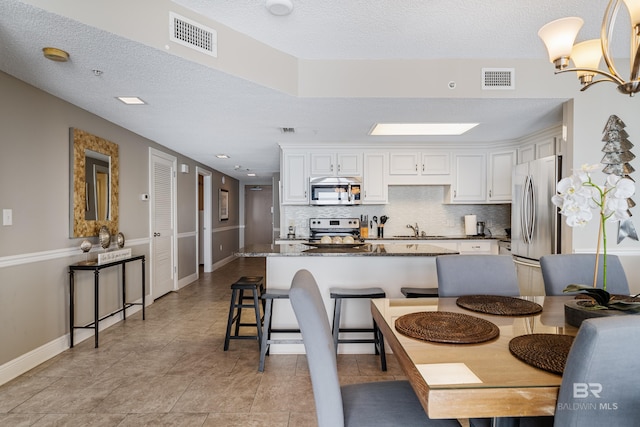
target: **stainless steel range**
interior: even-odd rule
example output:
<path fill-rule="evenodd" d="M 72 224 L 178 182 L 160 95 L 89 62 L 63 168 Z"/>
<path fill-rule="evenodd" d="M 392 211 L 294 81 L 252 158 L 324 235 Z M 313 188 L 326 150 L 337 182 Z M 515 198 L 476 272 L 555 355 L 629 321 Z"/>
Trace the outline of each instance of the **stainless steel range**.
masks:
<path fill-rule="evenodd" d="M 357 218 L 309 218 L 309 235 L 311 243 L 320 241 L 323 236 L 328 236 L 332 237 L 337 236 L 343 237 L 347 236 L 351 236 L 356 240 L 360 239 L 360 220 Z"/>

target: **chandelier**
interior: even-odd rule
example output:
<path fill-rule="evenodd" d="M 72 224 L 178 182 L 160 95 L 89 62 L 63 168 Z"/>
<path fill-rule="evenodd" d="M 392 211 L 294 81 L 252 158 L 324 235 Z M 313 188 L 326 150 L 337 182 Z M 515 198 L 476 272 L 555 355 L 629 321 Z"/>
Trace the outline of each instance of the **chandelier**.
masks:
<path fill-rule="evenodd" d="M 539 30 L 538 34 L 545 44 L 548 52 L 550 61 L 555 64 L 556 74 L 572 71 L 576 72 L 582 86 L 582 92 L 596 83 L 603 82 L 612 82 L 616 84 L 620 92 L 631 96 L 640 91 L 640 0 L 610 0 L 602 22 L 600 39 L 588 40 L 574 45 L 575 39 L 584 22 L 580 17 L 571 17 L 559 19 L 546 24 Z M 616 68 L 610 52 L 610 43 L 617 15 L 622 3 L 626 6 L 631 19 L 630 66 L 630 80 L 624 80 Z M 598 68 L 603 57 L 608 71 Z M 570 59 L 575 67 L 568 68 Z M 597 74 L 599 78 L 595 79 Z"/>

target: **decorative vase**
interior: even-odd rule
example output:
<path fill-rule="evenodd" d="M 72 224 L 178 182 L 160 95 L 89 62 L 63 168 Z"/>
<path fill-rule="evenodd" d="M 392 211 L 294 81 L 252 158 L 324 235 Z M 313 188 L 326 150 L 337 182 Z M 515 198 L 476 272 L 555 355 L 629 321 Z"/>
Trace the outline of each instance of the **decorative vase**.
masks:
<path fill-rule="evenodd" d="M 102 248 L 106 250 L 110 245 L 111 243 L 111 236 L 109 231 L 107 227 L 106 226 L 102 226 L 99 230 L 99 241 Z"/>
<path fill-rule="evenodd" d="M 579 328 L 582 322 L 587 319 L 594 318 L 631 315 L 632 313 L 627 312 L 614 309 L 596 309 L 592 308 L 594 302 L 590 299 L 576 299 L 565 302 L 565 322 L 570 325 Z"/>

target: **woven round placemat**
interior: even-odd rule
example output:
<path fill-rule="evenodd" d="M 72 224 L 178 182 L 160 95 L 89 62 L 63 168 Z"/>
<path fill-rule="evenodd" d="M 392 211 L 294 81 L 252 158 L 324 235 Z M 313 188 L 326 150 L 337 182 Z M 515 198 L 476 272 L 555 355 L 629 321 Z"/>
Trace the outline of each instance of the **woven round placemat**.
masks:
<path fill-rule="evenodd" d="M 404 315 L 395 320 L 395 329 L 402 334 L 409 337 L 432 342 L 462 344 L 478 343 L 490 340 L 499 336 L 499 328 L 491 322 L 476 317 L 460 313 L 448 312 L 417 312 Z"/>
<path fill-rule="evenodd" d="M 543 310 L 542 306 L 536 303 L 518 298 L 505 296 L 489 295 L 466 295 L 459 297 L 456 301 L 457 305 L 466 309 L 483 313 L 497 315 L 512 316 L 529 315 L 538 313 Z"/>
<path fill-rule="evenodd" d="M 569 335 L 547 334 L 530 334 L 514 337 L 509 343 L 509 349 L 515 357 L 530 365 L 553 373 L 562 375 L 568 354 L 575 337 Z"/>

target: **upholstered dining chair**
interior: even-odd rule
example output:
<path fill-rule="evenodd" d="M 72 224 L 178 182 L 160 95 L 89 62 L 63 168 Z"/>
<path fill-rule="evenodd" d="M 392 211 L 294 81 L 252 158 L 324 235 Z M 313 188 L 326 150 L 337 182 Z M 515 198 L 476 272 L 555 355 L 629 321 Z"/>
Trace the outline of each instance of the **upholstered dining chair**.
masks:
<path fill-rule="evenodd" d="M 465 295 L 482 294 L 508 296 L 519 296 L 520 292 L 514 263 L 512 257 L 508 255 L 468 255 L 448 255 L 436 257 L 436 266 L 439 297 L 453 297 Z"/>
<path fill-rule="evenodd" d="M 540 263 L 546 295 L 563 295 L 563 289 L 570 284 L 577 284 L 592 285 L 595 262 L 595 254 L 556 254 L 541 256 Z M 608 254 L 607 259 L 607 291 L 613 294 L 630 295 L 628 282 L 622 264 L 617 256 Z M 603 288 L 603 259 L 601 255 L 599 260 L 597 286 Z"/>
<path fill-rule="evenodd" d="M 364 427 L 385 426 L 410 426 L 459 427 L 457 420 L 432 420 L 428 418 L 408 381 L 388 381 L 353 384 L 340 387 L 333 340 L 328 317 L 317 283 L 310 272 L 306 270 L 300 270 L 294 276 L 289 295 L 302 335 L 308 362 L 316 407 L 318 427 L 360 426 Z"/>

